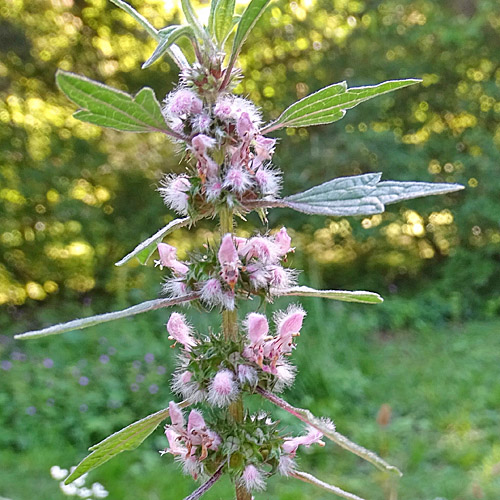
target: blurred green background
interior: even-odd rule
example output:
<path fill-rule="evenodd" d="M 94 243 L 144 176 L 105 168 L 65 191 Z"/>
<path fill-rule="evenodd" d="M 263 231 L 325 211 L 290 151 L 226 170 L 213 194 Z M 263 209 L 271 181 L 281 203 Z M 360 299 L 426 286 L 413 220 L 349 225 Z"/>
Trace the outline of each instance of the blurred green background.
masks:
<path fill-rule="evenodd" d="M 340 175 L 382 171 L 384 179 L 459 182 L 468 188 L 460 193 L 392 205 L 384 215 L 350 219 L 307 217 L 281 209 L 271 213 L 269 226 L 290 226 L 297 249 L 291 264 L 303 270 L 300 281 L 316 287 L 376 290 L 387 299 L 381 306 L 346 305 L 304 300 L 309 316 L 293 358 L 300 370 L 297 385 L 286 399 L 333 418 L 339 430 L 403 468 L 405 475 L 399 482 L 330 445 L 301 453 L 301 467 L 370 499 L 500 499 L 500 384 L 498 356 L 500 344 L 500 149 L 500 5 L 497 0 L 303 0 L 295 2 L 274 1 L 253 32 L 240 61 L 246 78 L 237 90 L 262 105 L 266 119 L 273 119 L 291 102 L 330 83 L 346 79 L 351 87 L 390 79 L 420 77 L 424 83 L 360 105 L 335 125 L 282 132 L 274 161 L 285 172 L 285 195 Z M 154 191 L 163 173 L 182 170 L 175 149 L 159 134 L 130 134 L 101 129 L 72 119 L 73 106 L 55 88 L 54 75 L 57 68 L 74 71 L 132 93 L 149 84 L 160 99 L 176 85 L 175 67 L 166 59 L 145 71 L 139 69 L 155 47 L 130 17 L 105 0 L 7 0 L 0 5 L 0 403 L 0 496 L 15 500 L 64 498 L 47 472 L 51 465 L 71 466 L 83 458 L 86 448 L 119 428 L 166 405 L 174 359 L 164 333 L 165 311 L 40 341 L 14 342 L 11 334 L 136 303 L 158 296 L 162 274 L 156 269 L 134 265 L 118 269 L 112 264 L 172 218 Z M 109 488 L 111 499 L 180 499 L 195 487 L 192 481 L 182 478 L 172 459 L 157 454 L 166 444 L 160 430 L 137 451 L 121 455 L 91 475 Z M 282 499 L 330 498 L 313 487 L 275 478 L 261 498 Z M 138 0 L 132 3 L 158 27 L 182 20 L 177 3 Z M 210 238 L 213 226 L 206 224 L 189 233 L 181 230 L 169 239 L 183 254 Z M 222 483 L 207 498 L 230 498 L 230 484 Z M 301 428 L 284 414 L 276 413 L 290 433 Z M 192 312 L 193 322 L 202 329 L 207 328 L 207 316 Z M 208 6 L 200 3 L 199 15 L 207 15 Z M 247 232 L 257 219 L 239 228 Z"/>

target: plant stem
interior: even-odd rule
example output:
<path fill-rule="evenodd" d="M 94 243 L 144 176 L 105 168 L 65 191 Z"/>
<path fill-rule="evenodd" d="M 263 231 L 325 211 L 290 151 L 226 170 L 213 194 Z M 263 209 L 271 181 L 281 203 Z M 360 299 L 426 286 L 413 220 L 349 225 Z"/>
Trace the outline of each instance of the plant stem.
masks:
<path fill-rule="evenodd" d="M 222 326 L 225 340 L 237 340 L 238 334 L 237 312 L 235 308 L 234 310 L 224 310 L 222 314 L 223 315 Z M 234 229 L 233 212 L 229 207 L 225 207 L 220 212 L 220 229 L 221 237 L 228 233 L 233 234 Z M 242 422 L 244 415 L 244 407 L 241 395 L 237 400 L 230 404 L 228 409 L 229 413 L 235 422 Z M 236 500 L 251 500 L 252 496 L 248 490 L 242 485 L 236 484 Z"/>

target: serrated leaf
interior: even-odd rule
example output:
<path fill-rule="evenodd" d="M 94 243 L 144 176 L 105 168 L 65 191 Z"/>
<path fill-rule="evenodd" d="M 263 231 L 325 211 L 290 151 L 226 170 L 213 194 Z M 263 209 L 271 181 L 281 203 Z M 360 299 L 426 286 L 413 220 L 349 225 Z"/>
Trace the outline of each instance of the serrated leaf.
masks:
<path fill-rule="evenodd" d="M 189 217 L 186 217 L 181 219 L 175 219 L 158 231 L 153 235 L 135 247 L 133 251 L 128 254 L 115 264 L 117 266 L 121 266 L 123 265 L 134 257 L 138 259 L 141 264 L 145 265 L 156 249 L 159 242 L 168 234 L 179 228 L 186 226 L 195 221 Z"/>
<path fill-rule="evenodd" d="M 220 44 L 225 40 L 229 32 L 233 27 L 233 17 L 235 6 L 235 0 L 218 0 L 212 2 L 213 12 L 211 10 L 209 26 L 211 32 L 219 43 Z"/>
<path fill-rule="evenodd" d="M 270 2 L 272 0 L 251 0 L 247 7 L 241 16 L 233 43 L 232 50 L 228 67 L 232 67 L 247 37 Z"/>
<path fill-rule="evenodd" d="M 120 453 L 124 451 L 129 451 L 137 448 L 159 425 L 163 421 L 169 416 L 169 409 L 166 408 L 133 423 L 108 437 L 99 443 L 88 449 L 93 452 L 82 460 L 75 469 L 65 480 L 65 485 L 74 481 L 84 474 L 100 466 Z M 184 401 L 177 406 L 183 408 L 189 405 L 189 402 Z"/>
<path fill-rule="evenodd" d="M 197 299 L 200 293 L 192 293 L 180 297 L 172 298 L 157 299 L 144 302 L 120 311 L 116 311 L 102 314 L 80 319 L 73 320 L 69 322 L 55 325 L 38 330 L 15 335 L 14 338 L 23 340 L 28 339 L 39 338 L 94 326 L 102 323 L 116 320 L 165 307 L 167 307 Z"/>
<path fill-rule="evenodd" d="M 177 25 L 173 26 L 170 26 L 159 31 L 160 42 L 148 60 L 142 65 L 142 70 L 150 66 L 164 55 L 178 39 L 185 36 L 194 40 L 194 32 L 191 26 L 186 26 Z"/>
<path fill-rule="evenodd" d="M 418 197 L 448 193 L 463 189 L 463 185 L 448 183 L 406 182 L 388 181 L 380 181 L 381 173 L 370 173 L 357 176 L 337 178 L 297 194 L 287 197 L 279 202 L 282 206 L 286 206 L 307 214 L 317 214 L 333 216 L 371 215 L 384 212 L 385 204 L 389 204 Z"/>
<path fill-rule="evenodd" d="M 365 101 L 386 93 L 405 87 L 419 83 L 420 79 L 391 80 L 372 86 L 355 87 L 348 89 L 346 82 L 337 83 L 324 88 L 298 101 L 287 108 L 276 121 L 271 123 L 262 130 L 263 134 L 285 127 L 302 127 L 332 123 L 343 118 L 347 110 L 352 108 Z"/>
<path fill-rule="evenodd" d="M 143 132 L 149 132 L 153 131 L 171 133 L 168 128 L 161 112 L 161 108 L 154 94 L 153 90 L 147 87 L 140 90 L 134 97 L 121 91 L 73 73 L 57 70 L 56 81 L 61 91 L 72 101 L 83 109 L 76 112 L 74 116 L 81 120 L 122 131 Z"/>
<path fill-rule="evenodd" d="M 297 286 L 282 290 L 270 290 L 278 296 L 304 296 L 324 298 L 348 302 L 353 302 L 371 304 L 383 303 L 383 298 L 378 294 L 373 292 L 363 291 L 326 290 L 318 290 L 304 286 Z"/>

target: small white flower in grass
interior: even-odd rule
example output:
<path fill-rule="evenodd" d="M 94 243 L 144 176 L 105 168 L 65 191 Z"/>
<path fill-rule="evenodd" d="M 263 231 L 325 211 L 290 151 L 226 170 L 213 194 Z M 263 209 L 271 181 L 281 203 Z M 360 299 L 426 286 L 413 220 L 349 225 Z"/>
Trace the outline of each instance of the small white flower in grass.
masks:
<path fill-rule="evenodd" d="M 266 484 L 264 480 L 263 473 L 255 466 L 250 464 L 246 466 L 244 470 L 240 479 L 240 483 L 245 486 L 246 490 L 263 490 L 266 488 Z"/>
<path fill-rule="evenodd" d="M 61 469 L 59 466 L 55 465 L 50 468 L 50 473 L 53 479 L 60 481 L 61 480 L 68 476 L 68 470 L 66 469 Z"/>
<path fill-rule="evenodd" d="M 61 490 L 65 495 L 69 496 L 73 496 L 77 494 L 78 492 L 78 487 L 73 483 L 71 483 L 67 485 L 62 481 L 58 484 Z"/>
<path fill-rule="evenodd" d="M 213 406 L 224 407 L 228 405 L 238 397 L 239 389 L 234 377 L 233 372 L 227 369 L 221 369 L 210 382 L 208 393 L 208 400 Z"/>
<path fill-rule="evenodd" d="M 91 497 L 93 493 L 91 489 L 84 487 L 85 488 L 80 488 L 78 492 L 77 491 L 77 496 L 84 499 L 86 498 L 90 498 Z"/>
<path fill-rule="evenodd" d="M 166 326 L 169 334 L 169 339 L 174 340 L 180 343 L 185 347 L 186 351 L 190 351 L 192 347 L 198 344 L 192 334 L 192 328 L 187 322 L 184 315 L 179 313 L 172 313 Z"/>
<path fill-rule="evenodd" d="M 95 498 L 106 498 L 109 494 L 102 484 L 96 482 L 92 484 L 92 492 Z"/>

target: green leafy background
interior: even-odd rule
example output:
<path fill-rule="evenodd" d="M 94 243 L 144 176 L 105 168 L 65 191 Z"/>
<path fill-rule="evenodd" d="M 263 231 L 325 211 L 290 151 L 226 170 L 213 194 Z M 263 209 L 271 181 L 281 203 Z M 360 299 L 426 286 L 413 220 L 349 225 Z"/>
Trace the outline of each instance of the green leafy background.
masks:
<path fill-rule="evenodd" d="M 385 214 L 353 219 L 310 217 L 282 209 L 270 213 L 270 226 L 289 225 L 297 248 L 291 264 L 304 270 L 300 282 L 318 288 L 373 290 L 387 299 L 378 306 L 326 304 L 307 299 L 308 325 L 294 356 L 300 370 L 297 391 L 287 396 L 295 404 L 335 418 L 340 431 L 399 465 L 406 474 L 399 484 L 331 447 L 303 454 L 303 467 L 330 481 L 373 499 L 397 498 L 496 499 L 500 496 L 498 429 L 498 316 L 500 309 L 500 175 L 500 68 L 500 8 L 497 1 L 346 0 L 277 2 L 270 5 L 242 48 L 241 65 L 247 78 L 237 89 L 261 105 L 268 120 L 275 120 L 292 102 L 327 85 L 346 80 L 351 88 L 399 78 L 423 78 L 423 83 L 362 103 L 334 125 L 282 130 L 275 160 L 285 173 L 285 196 L 338 176 L 382 171 L 383 179 L 458 182 L 467 186 L 463 192 L 390 206 Z M 178 156 L 162 134 L 132 134 L 107 130 L 71 118 L 76 107 L 56 89 L 55 70 L 73 71 L 135 95 L 144 85 L 153 88 L 159 100 L 176 85 L 174 66 L 167 57 L 145 71 L 139 69 L 157 46 L 126 13 L 103 0 L 12 0 L 0 7 L 0 292 L 2 336 L 0 346 L 0 495 L 17 500 L 37 496 L 40 500 L 60 498 L 56 483 L 48 477 L 48 466 L 77 464 L 88 447 L 129 423 L 166 406 L 173 360 L 162 325 L 167 315 L 161 313 L 28 344 L 11 341 L 11 334 L 152 299 L 159 293 L 160 271 L 133 263 L 117 269 L 113 264 L 172 219 L 154 190 L 164 172 L 179 171 Z M 112 498 L 181 498 L 194 487 L 167 457 L 159 458 L 156 451 L 166 445 L 160 431 L 137 451 L 120 455 L 94 475 L 109 487 Z M 133 5 L 158 28 L 183 21 L 177 4 L 166 12 L 162 0 L 136 1 Z M 168 236 L 168 242 L 179 246 L 181 256 L 210 238 L 212 226 L 200 224 L 189 233 L 183 229 Z M 272 481 L 266 498 L 327 498 L 326 494 L 282 480 Z M 390 405 L 392 417 L 386 426 L 377 416 L 384 403 Z M 209 498 L 225 498 L 230 485 L 222 484 Z M 193 315 L 200 329 L 206 328 L 206 316 Z M 279 415 L 292 432 L 301 428 Z M 200 3 L 198 11 L 208 18 L 208 5 Z M 147 353 L 156 355 L 154 363 L 143 360 Z"/>

